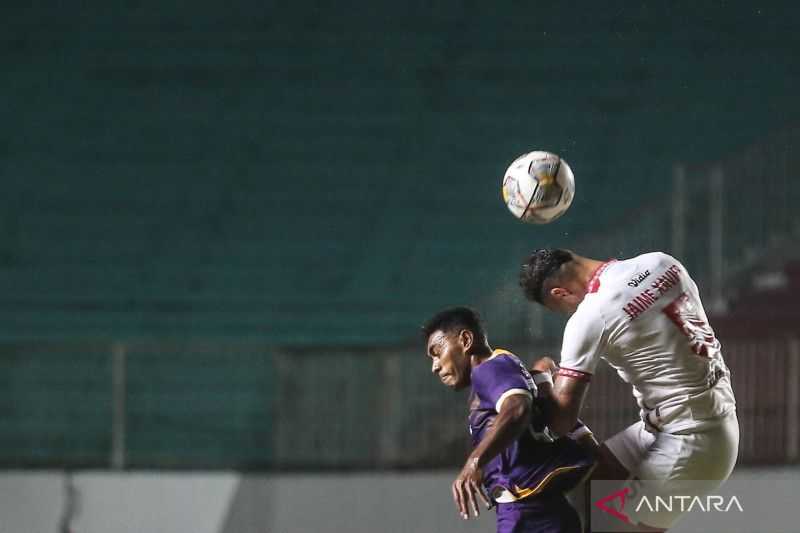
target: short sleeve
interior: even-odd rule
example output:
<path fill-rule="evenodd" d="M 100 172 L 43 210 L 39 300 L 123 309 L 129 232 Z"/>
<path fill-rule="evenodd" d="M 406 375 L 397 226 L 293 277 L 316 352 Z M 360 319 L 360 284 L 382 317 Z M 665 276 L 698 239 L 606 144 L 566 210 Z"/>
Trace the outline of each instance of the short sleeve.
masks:
<path fill-rule="evenodd" d="M 532 377 L 518 358 L 509 354 L 494 358 L 480 365 L 474 370 L 472 375 L 473 389 L 485 408 L 493 408 L 499 413 L 503 403 L 509 396 L 520 394 L 532 399 L 535 388 Z"/>
<path fill-rule="evenodd" d="M 577 378 L 586 377 L 587 379 L 594 373 L 598 360 L 605 350 L 605 323 L 601 314 L 579 309 L 570 319 L 565 327 L 562 348 L 559 374 Z"/>

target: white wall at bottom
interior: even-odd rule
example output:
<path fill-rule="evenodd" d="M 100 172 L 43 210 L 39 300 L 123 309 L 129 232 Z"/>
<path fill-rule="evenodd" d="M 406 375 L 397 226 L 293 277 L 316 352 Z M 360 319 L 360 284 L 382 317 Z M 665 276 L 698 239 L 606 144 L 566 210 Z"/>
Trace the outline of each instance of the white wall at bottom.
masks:
<path fill-rule="evenodd" d="M 484 512 L 479 520 L 466 522 L 459 518 L 451 501 L 450 484 L 456 472 L 380 473 L 372 474 L 244 475 L 234 473 L 84 472 L 69 476 L 62 472 L 0 472 L 0 533 L 66 533 L 58 527 L 67 506 L 70 482 L 75 504 L 70 533 L 454 533 L 494 532 L 494 512 Z M 800 469 L 796 468 L 737 469 L 730 481 L 741 493 L 747 513 L 727 516 L 694 514 L 680 521 L 674 531 L 798 531 L 795 527 L 786 530 L 781 524 L 794 523 L 795 499 L 800 486 Z M 754 498 L 753 491 L 764 493 L 765 501 Z"/>
<path fill-rule="evenodd" d="M 459 518 L 452 503 L 449 486 L 455 474 L 444 472 L 403 474 L 313 475 L 280 475 L 244 476 L 233 473 L 122 473 L 88 472 L 71 475 L 77 503 L 70 533 L 282 533 L 338 532 L 355 533 L 460 532 L 494 531 L 494 512 L 484 512 L 479 520 L 466 522 Z M 59 523 L 67 505 L 67 476 L 61 472 L 0 472 L 0 533 L 59 533 Z"/>

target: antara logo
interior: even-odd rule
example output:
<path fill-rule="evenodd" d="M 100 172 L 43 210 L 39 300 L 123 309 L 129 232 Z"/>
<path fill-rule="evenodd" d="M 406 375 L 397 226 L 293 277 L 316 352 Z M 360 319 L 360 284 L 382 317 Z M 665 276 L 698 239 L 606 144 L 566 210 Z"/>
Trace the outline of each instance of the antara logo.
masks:
<path fill-rule="evenodd" d="M 655 496 L 651 498 L 643 494 L 635 506 L 635 512 L 645 509 L 651 512 L 671 512 L 675 511 L 686 513 L 694 511 L 706 513 L 715 512 L 729 512 L 734 511 L 743 512 L 743 508 L 738 498 L 734 495 L 728 499 L 718 495 L 709 495 L 704 498 L 698 496 L 682 495 L 672 495 L 668 497 Z M 600 499 L 594 502 L 595 506 L 621 521 L 630 524 L 631 520 L 625 512 L 626 499 L 631 491 L 630 487 L 626 487 Z M 617 508 L 610 505 L 616 500 L 620 500 Z"/>

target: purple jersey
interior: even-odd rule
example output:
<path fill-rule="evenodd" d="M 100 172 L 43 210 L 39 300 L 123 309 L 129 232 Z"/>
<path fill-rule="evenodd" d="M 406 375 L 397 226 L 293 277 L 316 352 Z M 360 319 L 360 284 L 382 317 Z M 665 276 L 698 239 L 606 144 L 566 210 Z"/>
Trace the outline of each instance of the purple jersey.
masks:
<path fill-rule="evenodd" d="M 555 439 L 546 427 L 543 412 L 532 377 L 518 357 L 504 350 L 495 350 L 490 358 L 473 369 L 471 374 L 472 394 L 470 402 L 469 425 L 473 448 L 483 439 L 507 397 L 518 394 L 528 396 L 533 403 L 531 426 L 520 437 L 484 467 L 484 485 L 495 500 L 501 494 L 517 500 L 552 490 L 562 491 L 570 489 L 586 473 L 593 463 L 592 458 L 576 443 L 567 437 Z"/>

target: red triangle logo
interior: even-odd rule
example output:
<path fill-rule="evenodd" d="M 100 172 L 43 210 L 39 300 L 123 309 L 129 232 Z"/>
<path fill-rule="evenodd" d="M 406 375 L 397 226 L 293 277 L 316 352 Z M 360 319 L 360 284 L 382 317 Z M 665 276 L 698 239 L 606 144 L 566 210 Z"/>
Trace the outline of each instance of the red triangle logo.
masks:
<path fill-rule="evenodd" d="M 624 514 L 625 499 L 627 495 L 631 490 L 628 486 L 607 496 L 595 502 L 595 506 L 596 506 L 603 511 L 627 523 L 631 523 L 627 515 Z M 616 499 L 620 499 L 619 511 L 612 507 L 608 507 L 607 503 Z"/>

